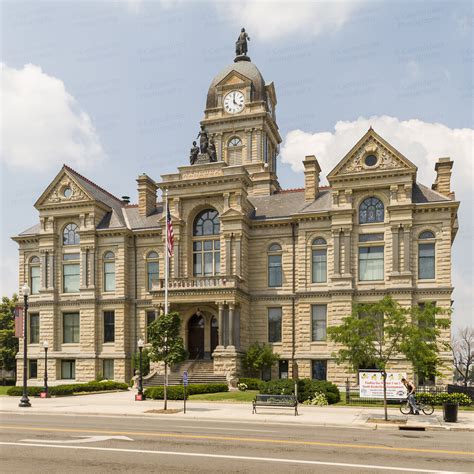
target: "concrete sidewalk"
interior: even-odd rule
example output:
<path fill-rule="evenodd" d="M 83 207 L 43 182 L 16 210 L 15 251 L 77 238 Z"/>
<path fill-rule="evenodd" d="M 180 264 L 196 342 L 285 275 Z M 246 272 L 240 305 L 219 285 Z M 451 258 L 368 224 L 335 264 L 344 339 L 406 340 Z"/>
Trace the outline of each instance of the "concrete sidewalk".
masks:
<path fill-rule="evenodd" d="M 292 409 L 273 409 L 267 408 L 259 409 L 257 414 L 252 414 L 252 403 L 236 403 L 188 401 L 186 415 L 181 411 L 175 414 L 149 413 L 163 408 L 163 400 L 148 400 L 140 402 L 134 400 L 135 391 L 119 392 L 52 398 L 48 399 L 30 398 L 32 408 L 19 408 L 19 397 L 0 396 L 0 413 L 19 413 L 85 415 L 152 417 L 163 419 L 204 419 L 216 421 L 224 421 L 228 420 L 246 422 L 297 424 L 375 429 L 385 428 L 398 430 L 400 426 L 411 428 L 423 428 L 427 430 L 455 430 L 474 431 L 474 412 L 458 411 L 458 423 L 444 423 L 441 409 L 437 409 L 432 416 L 404 416 L 395 408 L 389 408 L 389 418 L 399 423 L 383 423 L 383 407 L 349 407 L 335 406 L 317 407 L 298 405 L 299 416 L 295 416 Z M 183 410 L 183 401 L 168 401 L 168 408 Z M 371 419 L 378 420 L 372 423 Z"/>

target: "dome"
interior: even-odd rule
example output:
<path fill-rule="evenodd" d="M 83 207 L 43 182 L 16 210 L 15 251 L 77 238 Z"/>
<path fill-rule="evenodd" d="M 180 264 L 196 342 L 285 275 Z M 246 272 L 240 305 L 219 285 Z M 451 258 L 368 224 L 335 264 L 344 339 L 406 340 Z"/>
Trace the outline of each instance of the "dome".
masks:
<path fill-rule="evenodd" d="M 217 107 L 217 102 L 216 85 L 220 83 L 231 71 L 235 71 L 249 79 L 252 83 L 252 101 L 266 100 L 265 82 L 259 70 L 254 64 L 247 60 L 240 60 L 227 66 L 218 73 L 214 78 L 211 84 L 207 95 L 206 108 L 210 108 Z"/>

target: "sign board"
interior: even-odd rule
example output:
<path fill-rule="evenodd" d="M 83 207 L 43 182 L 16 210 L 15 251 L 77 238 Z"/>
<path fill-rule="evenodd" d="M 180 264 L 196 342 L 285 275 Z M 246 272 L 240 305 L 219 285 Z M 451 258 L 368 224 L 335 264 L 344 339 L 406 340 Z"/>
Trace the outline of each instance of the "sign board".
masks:
<path fill-rule="evenodd" d="M 141 394 L 136 394 L 135 396 L 135 400 L 138 401 L 143 401 L 143 395 Z"/>
<path fill-rule="evenodd" d="M 376 398 L 383 399 L 383 378 L 381 372 L 367 371 L 359 371 L 359 396 L 362 398 Z M 386 388 L 387 392 L 387 399 L 401 399 L 407 397 L 407 392 L 401 381 L 402 378 L 406 377 L 406 373 L 391 372 L 387 372 Z"/>
<path fill-rule="evenodd" d="M 183 384 L 186 388 L 188 385 L 188 372 L 186 371 L 184 371 L 183 376 Z"/>
<path fill-rule="evenodd" d="M 14 311 L 15 318 L 14 323 L 15 321 L 15 337 L 18 338 L 23 338 L 24 327 L 23 322 L 24 322 L 23 313 L 23 307 L 17 306 Z"/>

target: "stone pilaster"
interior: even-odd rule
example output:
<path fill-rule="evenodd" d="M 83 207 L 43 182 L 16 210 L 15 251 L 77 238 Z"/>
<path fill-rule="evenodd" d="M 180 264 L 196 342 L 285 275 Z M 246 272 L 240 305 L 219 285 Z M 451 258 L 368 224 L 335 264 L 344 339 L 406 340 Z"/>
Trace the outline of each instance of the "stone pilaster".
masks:
<path fill-rule="evenodd" d="M 233 303 L 231 303 L 227 306 L 229 306 L 229 346 L 234 346 L 234 326 L 235 320 L 234 322 L 235 311 L 235 307 Z"/>

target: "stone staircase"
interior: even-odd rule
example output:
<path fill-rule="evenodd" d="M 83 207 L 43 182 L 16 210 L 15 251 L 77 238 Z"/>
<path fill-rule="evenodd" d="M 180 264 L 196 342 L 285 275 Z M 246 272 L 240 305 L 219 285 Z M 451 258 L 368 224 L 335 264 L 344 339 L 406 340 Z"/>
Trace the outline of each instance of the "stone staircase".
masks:
<path fill-rule="evenodd" d="M 215 375 L 213 371 L 213 360 L 197 360 L 189 360 L 177 365 L 173 366 L 168 374 L 168 385 L 181 385 L 183 372 L 186 370 L 188 371 L 188 384 L 228 383 L 224 375 Z M 164 375 L 160 375 L 155 372 L 143 378 L 143 387 L 160 386 L 164 384 Z"/>

